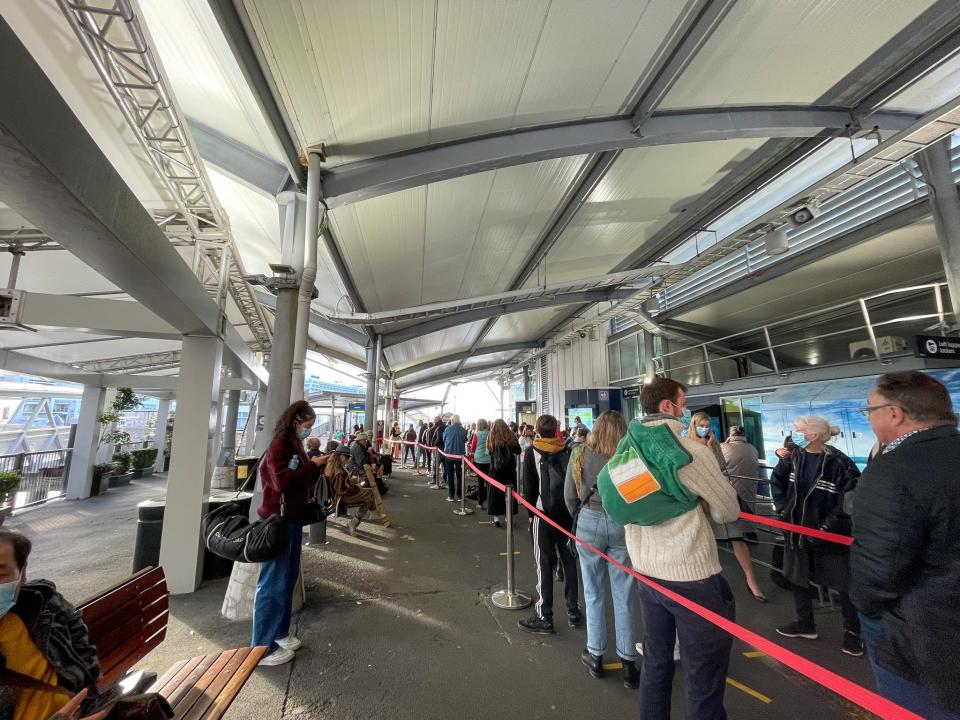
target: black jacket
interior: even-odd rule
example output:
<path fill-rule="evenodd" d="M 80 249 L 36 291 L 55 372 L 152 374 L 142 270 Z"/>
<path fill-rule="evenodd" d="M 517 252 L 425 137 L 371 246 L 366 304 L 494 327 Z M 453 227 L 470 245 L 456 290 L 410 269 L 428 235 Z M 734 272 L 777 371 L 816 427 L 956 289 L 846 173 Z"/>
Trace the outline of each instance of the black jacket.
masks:
<path fill-rule="evenodd" d="M 443 435 L 446 428 L 445 424 L 441 421 L 434 424 L 428 436 L 428 444 L 432 447 L 438 448 L 442 450 L 444 446 Z"/>
<path fill-rule="evenodd" d="M 72 605 L 63 598 L 53 583 L 44 579 L 24 584 L 20 589 L 16 604 L 11 611 L 22 620 L 31 639 L 56 672 L 60 686 L 74 693 L 86 688 L 93 690 L 100 671 L 96 649 L 90 642 L 87 628 Z M 0 697 L 0 717 L 5 717 L 9 708 L 5 706 L 12 698 Z M 6 667 L 5 658 L 0 654 L 0 670 Z"/>
<path fill-rule="evenodd" d="M 851 519 L 844 506 L 845 495 L 856 488 L 860 472 L 851 459 L 835 447 L 827 445 L 822 455 L 809 453 L 798 449 L 779 461 L 771 476 L 771 483 L 775 508 L 782 514 L 785 521 L 805 527 L 846 535 L 851 533 Z M 820 462 L 822 457 L 823 465 L 813 485 L 803 497 L 798 497 L 796 483 L 805 462 Z M 803 535 L 787 533 L 787 542 L 794 547 L 814 546 L 818 551 L 846 552 L 846 546 L 813 539 Z"/>
<path fill-rule="evenodd" d="M 864 472 L 854 506 L 853 521 L 854 543 L 851 554 L 851 600 L 864 615 L 881 618 L 882 628 L 876 651 L 878 665 L 929 689 L 943 707 L 960 714 L 960 666 L 955 657 L 960 641 L 960 487 L 957 474 L 960 467 L 960 433 L 954 426 L 941 426 L 913 435 L 891 452 L 875 457 Z"/>
<path fill-rule="evenodd" d="M 534 506 L 538 499 L 545 514 L 564 528 L 569 529 L 572 525 L 572 518 L 564 500 L 564 491 L 566 471 L 570 456 L 570 449 L 562 446 L 553 452 L 546 452 L 534 446 L 525 453 L 522 473 L 523 497 Z"/>

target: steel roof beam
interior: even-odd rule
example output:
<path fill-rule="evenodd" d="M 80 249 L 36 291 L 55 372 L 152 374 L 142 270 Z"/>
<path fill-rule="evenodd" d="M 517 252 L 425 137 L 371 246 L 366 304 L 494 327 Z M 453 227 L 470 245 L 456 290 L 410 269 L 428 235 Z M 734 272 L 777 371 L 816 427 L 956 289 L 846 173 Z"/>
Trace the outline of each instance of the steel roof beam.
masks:
<path fill-rule="evenodd" d="M 755 107 L 751 108 L 715 108 L 681 112 L 658 113 L 649 118 L 636 133 L 633 118 L 621 116 L 570 123 L 523 128 L 437 145 L 431 145 L 391 155 L 342 165 L 323 173 L 323 190 L 328 206 L 333 208 L 386 194 L 462 176 L 526 163 L 633 148 L 740 138 L 774 138 L 813 137 L 827 130 L 836 134 L 845 134 L 859 126 L 849 110 L 842 108 Z M 876 113 L 864 119 L 862 123 L 897 132 L 916 119 L 914 115 L 903 113 Z"/>
<path fill-rule="evenodd" d="M 382 335 L 384 349 L 421 336 L 442 330 L 502 315 L 569 304 L 591 303 L 620 300 L 634 293 L 634 290 L 606 289 L 607 290 L 572 293 L 501 305 L 489 306 L 442 316 L 424 322 L 411 325 Z"/>
<path fill-rule="evenodd" d="M 181 334 L 178 330 L 139 303 L 122 300 L 57 295 L 24 291 L 18 291 L 19 303 L 18 320 L 27 327 L 48 330 L 64 330 L 113 336 L 181 340 Z"/>
<path fill-rule="evenodd" d="M 418 388 L 426 387 L 450 380 L 462 377 L 468 377 L 498 369 L 506 366 L 509 362 L 497 362 L 495 363 L 490 363 L 460 370 L 456 369 L 448 372 L 433 376 L 423 381 L 417 381 L 408 385 L 397 384 L 397 390 L 408 392 Z"/>
<path fill-rule="evenodd" d="M 339 336 L 363 347 L 368 343 L 368 334 L 350 326 L 334 322 L 311 310 L 310 317 L 310 324 Z M 261 290 L 256 290 L 255 295 L 258 302 L 271 310 L 276 310 L 276 296 Z"/>
<path fill-rule="evenodd" d="M 428 361 L 394 371 L 394 377 L 399 378 L 427 370 L 433 367 L 452 362 L 464 360 L 475 357 L 505 352 L 510 352 L 531 349 L 538 349 L 544 345 L 540 342 L 530 341 L 524 341 L 490 346 L 450 354 Z"/>
<path fill-rule="evenodd" d="M 202 158 L 246 185 L 273 198 L 286 189 L 291 179 L 287 168 L 253 149 L 188 116 L 187 121 L 194 141 Z"/>
<path fill-rule="evenodd" d="M 250 372 L 267 382 L 267 373 L 234 328 L 225 319 L 202 285 L 85 129 L 8 24 L 0 17 L 0 96 L 5 100 L 0 105 L 0 199 L 102 275 L 184 335 L 222 336 L 229 362 L 237 373 Z"/>

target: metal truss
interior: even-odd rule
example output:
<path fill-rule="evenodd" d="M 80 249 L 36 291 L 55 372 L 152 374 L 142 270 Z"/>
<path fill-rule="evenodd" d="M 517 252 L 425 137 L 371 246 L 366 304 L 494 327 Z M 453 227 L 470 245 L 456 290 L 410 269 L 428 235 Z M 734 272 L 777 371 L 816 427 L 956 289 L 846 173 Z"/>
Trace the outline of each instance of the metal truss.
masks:
<path fill-rule="evenodd" d="M 181 350 L 176 350 L 111 358 L 100 359 L 73 363 L 73 367 L 90 372 L 99 373 L 137 373 L 169 369 L 179 367 L 181 362 Z"/>
<path fill-rule="evenodd" d="M 24 253 L 30 251 L 50 251 L 63 249 L 58 243 L 53 240 L 42 231 L 34 228 L 17 228 L 15 229 L 0 229 L 0 252 Z"/>
<path fill-rule="evenodd" d="M 57 0 L 59 6 L 152 165 L 158 178 L 169 193 L 175 205 L 173 211 L 155 214 L 158 224 L 175 244 L 194 245 L 193 270 L 222 310 L 225 306 L 227 292 L 233 298 L 253 335 L 252 349 L 269 353 L 271 337 L 269 326 L 250 286 L 243 278 L 246 273 L 233 242 L 227 217 L 216 198 L 182 116 L 177 108 L 171 91 L 130 0 L 101 0 L 95 4 L 80 0 Z"/>

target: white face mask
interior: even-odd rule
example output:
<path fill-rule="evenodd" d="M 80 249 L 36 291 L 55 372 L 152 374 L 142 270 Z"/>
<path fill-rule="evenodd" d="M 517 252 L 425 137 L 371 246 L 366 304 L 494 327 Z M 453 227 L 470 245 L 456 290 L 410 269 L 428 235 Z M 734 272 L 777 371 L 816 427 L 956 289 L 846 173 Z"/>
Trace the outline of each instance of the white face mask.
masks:
<path fill-rule="evenodd" d="M 0 618 L 4 617 L 14 606 L 18 596 L 21 576 L 18 572 L 17 578 L 8 582 L 0 584 Z"/>

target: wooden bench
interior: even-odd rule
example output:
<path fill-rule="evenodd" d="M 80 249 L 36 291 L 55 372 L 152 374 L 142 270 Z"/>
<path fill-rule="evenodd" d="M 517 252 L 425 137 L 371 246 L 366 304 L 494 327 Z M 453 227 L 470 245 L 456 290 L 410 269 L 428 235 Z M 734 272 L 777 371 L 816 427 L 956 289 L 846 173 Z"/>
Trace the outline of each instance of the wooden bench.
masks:
<path fill-rule="evenodd" d="M 90 640 L 97 649 L 101 667 L 101 676 L 97 686 L 102 690 L 113 685 L 165 638 L 169 615 L 169 596 L 163 568 L 147 568 L 80 604 L 77 609 L 88 628 Z M 196 657 L 177 663 L 148 690 L 163 695 L 174 709 L 176 720 L 219 720 L 236 697 L 266 651 L 266 647 L 245 647 Z"/>

